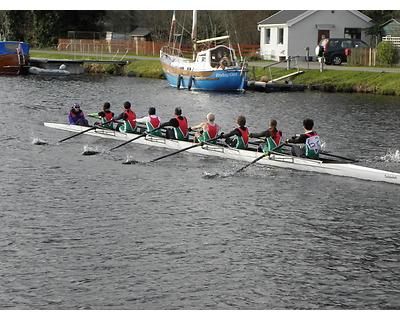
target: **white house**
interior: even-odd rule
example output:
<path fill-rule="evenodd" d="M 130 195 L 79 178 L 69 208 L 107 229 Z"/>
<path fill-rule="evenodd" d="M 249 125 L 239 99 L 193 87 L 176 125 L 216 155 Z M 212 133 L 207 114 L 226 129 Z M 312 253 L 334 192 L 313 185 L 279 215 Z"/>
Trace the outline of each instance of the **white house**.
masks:
<path fill-rule="evenodd" d="M 321 39 L 330 37 L 333 38 L 354 38 L 363 40 L 369 44 L 369 36 L 365 33 L 364 29 L 372 26 L 370 18 L 356 10 L 283 10 L 258 23 L 258 29 L 260 32 L 260 53 L 263 59 L 279 61 L 295 56 L 306 57 L 306 48 L 309 47 L 309 57 L 315 57 L 315 48 Z"/>

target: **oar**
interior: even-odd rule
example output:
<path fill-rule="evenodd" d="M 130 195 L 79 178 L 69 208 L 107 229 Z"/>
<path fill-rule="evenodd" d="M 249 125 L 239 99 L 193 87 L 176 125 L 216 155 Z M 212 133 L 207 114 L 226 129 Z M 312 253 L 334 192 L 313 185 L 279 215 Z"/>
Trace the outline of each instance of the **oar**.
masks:
<path fill-rule="evenodd" d="M 110 151 L 114 150 L 129 143 L 138 139 L 146 135 L 155 131 L 159 130 L 162 127 L 158 127 L 150 131 L 146 132 L 143 133 L 138 136 L 127 141 L 110 149 Z"/>
<path fill-rule="evenodd" d="M 359 161 L 354 159 L 348 158 L 341 156 L 336 155 L 321 151 L 320 154 L 321 154 L 337 158 L 353 162 L 357 162 Z"/>
<path fill-rule="evenodd" d="M 211 139 L 200 142 L 185 148 L 179 150 L 174 152 L 149 161 L 150 162 L 154 162 L 165 158 L 182 152 L 199 146 L 203 146 L 205 144 L 203 143 L 214 141 L 220 138 L 220 136 L 217 137 L 212 139 Z"/>
<path fill-rule="evenodd" d="M 243 167 L 237 170 L 236 172 L 240 172 L 242 171 L 251 165 L 255 163 L 261 159 L 269 155 L 270 153 L 271 152 L 276 150 L 280 148 L 286 144 L 287 143 L 282 143 L 276 147 L 264 153 L 260 156 L 254 160 Z"/>
<path fill-rule="evenodd" d="M 332 154 L 322 151 L 321 150 L 320 154 L 333 157 L 344 160 L 352 162 L 357 162 L 359 161 L 354 159 L 343 157 L 344 156 L 340 156 Z M 294 145 L 288 144 L 286 145 L 288 146 L 292 146 Z"/>
<path fill-rule="evenodd" d="M 58 142 L 60 143 L 67 140 L 77 136 L 85 133 L 91 130 L 93 130 L 97 128 L 102 128 L 98 126 L 94 126 L 86 130 L 80 132 L 69 137 L 63 139 Z M 114 120 L 110 120 L 110 121 L 100 124 L 102 126 L 109 123 L 113 121 Z"/>

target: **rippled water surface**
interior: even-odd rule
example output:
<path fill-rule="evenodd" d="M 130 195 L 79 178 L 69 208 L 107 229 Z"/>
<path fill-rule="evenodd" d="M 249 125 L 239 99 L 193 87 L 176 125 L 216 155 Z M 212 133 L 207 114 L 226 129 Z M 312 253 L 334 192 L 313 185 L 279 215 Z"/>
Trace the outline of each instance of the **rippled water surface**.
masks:
<path fill-rule="evenodd" d="M 117 150 L 84 157 L 81 152 L 88 147 L 103 152 L 119 143 L 82 135 L 61 143 L 56 142 L 72 134 L 44 127 L 43 122 L 67 122 L 68 108 L 77 101 L 86 113 L 98 112 L 105 101 L 109 101 L 115 114 L 120 112 L 124 101 L 129 100 L 138 116 L 144 116 L 150 106 L 156 106 L 162 121 L 172 117 L 174 108 L 180 105 L 192 126 L 202 122 L 208 112 L 214 112 L 225 133 L 232 129 L 237 115 L 245 114 L 250 130 L 261 131 L 272 117 L 276 119 L 286 138 L 301 130 L 302 118 L 313 117 L 327 152 L 358 158 L 362 165 L 400 172 L 399 153 L 400 98 L 368 95 L 307 92 L 269 94 L 252 92 L 241 94 L 199 93 L 169 88 L 165 81 L 118 77 L 72 77 L 68 79 L 29 77 L 0 77 L 1 119 L 1 154 L 0 309 L 400 309 L 400 223 L 399 186 L 254 165 L 239 174 L 229 174 L 222 178 L 207 179 L 208 173 L 231 173 L 245 164 L 183 153 L 149 164 L 121 165 L 125 159 L 150 160 L 170 151 L 130 144 Z M 44 145 L 33 144 L 39 140 L 48 143 Z"/>

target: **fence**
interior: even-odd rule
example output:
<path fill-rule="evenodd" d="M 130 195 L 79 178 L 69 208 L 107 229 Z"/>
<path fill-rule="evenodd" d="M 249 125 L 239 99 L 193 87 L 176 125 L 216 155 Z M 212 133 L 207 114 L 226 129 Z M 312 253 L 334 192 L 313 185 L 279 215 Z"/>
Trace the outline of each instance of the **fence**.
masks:
<path fill-rule="evenodd" d="M 133 40 L 97 40 L 75 39 L 59 39 L 58 50 L 72 52 L 77 55 L 84 55 L 97 56 L 100 58 L 105 55 L 113 55 L 120 58 L 121 55 L 149 55 L 158 56 L 161 48 L 167 45 L 167 43 L 160 43 L 147 41 Z M 234 46 L 235 51 L 237 56 L 247 56 L 259 52 L 260 47 L 257 45 L 243 45 L 239 46 Z M 192 54 L 192 45 L 188 44 L 182 44 L 181 49 L 183 53 L 188 55 Z M 204 45 L 198 45 L 198 50 L 204 49 Z"/>
<path fill-rule="evenodd" d="M 375 66 L 387 66 L 382 62 L 381 62 L 377 53 L 377 49 L 375 48 L 366 48 L 362 47 L 364 48 L 352 48 L 350 54 L 347 59 L 349 65 Z M 393 66 L 399 66 L 400 62 L 398 60 L 397 63 Z"/>
<path fill-rule="evenodd" d="M 382 38 L 382 41 L 387 41 L 392 43 L 396 48 L 400 49 L 400 37 L 398 37 L 386 36 Z"/>

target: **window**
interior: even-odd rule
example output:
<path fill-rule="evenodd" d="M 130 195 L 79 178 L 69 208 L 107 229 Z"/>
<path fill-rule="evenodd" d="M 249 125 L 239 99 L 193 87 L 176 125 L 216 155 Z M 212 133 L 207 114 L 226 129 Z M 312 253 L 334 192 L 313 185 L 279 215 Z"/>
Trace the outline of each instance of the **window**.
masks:
<path fill-rule="evenodd" d="M 361 28 L 345 28 L 345 38 L 357 39 L 361 39 Z"/>
<path fill-rule="evenodd" d="M 342 48 L 351 48 L 352 46 L 352 41 L 350 40 L 345 40 L 347 41 L 343 41 L 341 45 Z"/>
<path fill-rule="evenodd" d="M 284 38 L 284 29 L 282 28 L 278 28 L 278 44 L 283 44 Z"/>
<path fill-rule="evenodd" d="M 271 36 L 271 30 L 272 29 L 268 28 L 266 29 L 265 30 L 265 44 L 270 44 Z"/>

